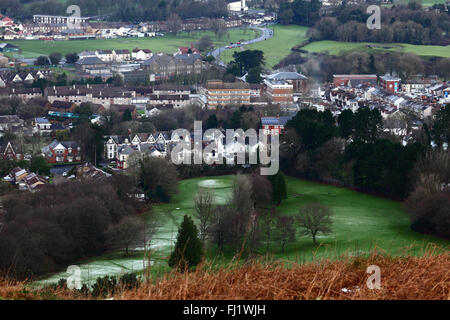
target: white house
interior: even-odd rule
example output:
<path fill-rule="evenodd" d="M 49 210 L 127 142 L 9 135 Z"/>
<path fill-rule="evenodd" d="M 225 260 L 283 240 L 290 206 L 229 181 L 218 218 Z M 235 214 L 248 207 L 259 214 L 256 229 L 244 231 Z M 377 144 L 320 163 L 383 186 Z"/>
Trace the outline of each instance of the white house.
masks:
<path fill-rule="evenodd" d="M 101 60 L 106 62 L 110 62 L 114 60 L 113 50 L 99 50 L 97 51 L 96 52 L 96 56 Z"/>
<path fill-rule="evenodd" d="M 112 59 L 117 62 L 122 62 L 131 60 L 131 55 L 129 51 L 130 50 L 121 50 L 117 49 L 112 51 Z"/>
<path fill-rule="evenodd" d="M 137 60 L 144 61 L 150 59 L 153 55 L 152 51 L 149 49 L 142 49 L 136 48 L 132 51 L 131 56 L 131 57 L 133 60 Z"/>
<path fill-rule="evenodd" d="M 246 6 L 245 0 L 241 0 L 241 1 L 232 2 L 227 4 L 227 10 L 233 13 L 244 12 L 248 11 L 248 6 Z"/>
<path fill-rule="evenodd" d="M 38 117 L 34 120 L 33 124 L 34 126 L 33 131 L 35 132 L 39 132 L 40 135 L 44 135 L 50 133 L 51 131 L 51 124 L 49 120 L 46 118 Z"/>

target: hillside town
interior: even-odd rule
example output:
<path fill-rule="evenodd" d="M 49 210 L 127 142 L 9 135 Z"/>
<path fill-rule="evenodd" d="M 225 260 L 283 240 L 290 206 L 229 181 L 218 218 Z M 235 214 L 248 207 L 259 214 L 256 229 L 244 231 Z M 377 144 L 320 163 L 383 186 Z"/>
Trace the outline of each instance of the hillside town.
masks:
<path fill-rule="evenodd" d="M 97 21 L 93 18 L 89 17 L 81 17 L 74 20 L 74 24 L 79 23 L 79 29 L 70 29 L 68 23 L 68 16 L 61 16 L 41 14 L 33 15 L 32 22 L 26 23 L 21 23 L 3 15 L 0 16 L 0 28 L 4 29 L 0 37 L 4 40 L 77 40 L 100 39 L 111 39 L 123 37 L 128 37 L 139 38 L 160 36 L 167 32 L 172 31 L 169 21 L 155 21 L 144 23 L 134 24 L 117 22 Z M 238 9 L 234 10 L 233 3 L 230 3 L 229 11 L 233 13 L 229 17 L 220 19 L 198 18 L 181 20 L 179 26 L 177 26 L 177 31 L 210 30 L 212 25 L 216 24 L 224 28 L 238 28 L 245 24 L 252 25 L 257 25 L 275 21 L 275 15 L 259 11 L 249 12 L 246 6 L 247 10 L 241 11 L 241 1 L 237 1 Z"/>
<path fill-rule="evenodd" d="M 416 130 L 420 130 L 425 120 L 437 113 L 442 106 L 450 102 L 450 85 L 437 79 L 412 79 L 404 83 L 398 77 L 355 74 L 333 75 L 333 82 L 311 88 L 307 77 L 299 73 L 283 71 L 264 75 L 262 84 L 251 84 L 241 81 L 227 83 L 220 80 L 210 80 L 203 84 L 188 85 L 160 84 L 141 86 L 102 84 L 92 84 L 48 87 L 43 90 L 28 86 L 38 79 L 50 79 L 53 75 L 50 69 L 33 70 L 16 72 L 12 71 L 0 72 L 0 95 L 4 98 L 18 98 L 24 103 L 38 100 L 42 107 L 40 117 L 22 119 L 15 115 L 0 115 L 0 131 L 4 137 L 9 133 L 32 136 L 37 135 L 50 139 L 60 133 L 72 130 L 80 116 L 77 112 L 80 106 L 88 104 L 91 112 L 89 118 L 92 124 L 104 123 L 111 114 L 115 113 L 121 118 L 127 113 L 132 121 L 144 121 L 165 112 L 187 109 L 193 106 L 203 109 L 215 110 L 224 106 L 252 106 L 259 116 L 260 128 L 271 134 L 281 134 L 286 123 L 300 109 L 314 109 L 321 112 L 329 109 L 336 118 L 343 111 L 348 109 L 355 113 L 360 108 L 378 109 L 386 125 L 385 129 L 402 138 L 402 143 L 406 144 Z M 111 135 L 105 138 L 105 149 L 104 160 L 115 164 L 118 169 L 126 169 L 128 155 L 135 153 L 152 156 L 165 157 L 169 154 L 172 141 L 170 132 L 155 132 L 148 133 L 134 132 L 126 136 Z M 65 164 L 81 162 L 83 154 L 76 143 L 68 142 L 49 141 L 49 145 L 42 148 L 42 153 L 49 163 Z M 31 154 L 22 154 L 20 146 L 12 145 L 10 141 L 4 141 L 2 158 L 31 159 Z M 269 106 L 276 107 L 278 111 L 269 116 L 264 115 L 264 109 Z M 223 148 L 223 135 L 214 140 L 218 148 Z M 87 57 L 81 59 L 81 66 L 91 58 Z M 152 59 L 143 61 L 145 65 L 151 65 Z M 98 57 L 93 62 L 107 63 Z M 173 57 L 184 55 L 180 53 Z"/>
<path fill-rule="evenodd" d="M 28 299 L 53 300 L 67 299 L 96 300 L 141 299 L 155 300 L 243 299 L 266 300 L 449 299 L 448 273 L 450 225 L 450 2 L 438 1 L 287 0 L 277 1 L 241 0 L 163 0 L 91 2 L 80 0 L 73 4 L 63 0 L 5 0 L 0 3 L 0 300 Z M 198 315 L 193 302 L 185 309 L 173 305 L 175 319 Z M 241 317 L 240 309 L 228 304 L 228 318 Z M 256 320 L 266 305 L 260 303 L 251 313 Z"/>

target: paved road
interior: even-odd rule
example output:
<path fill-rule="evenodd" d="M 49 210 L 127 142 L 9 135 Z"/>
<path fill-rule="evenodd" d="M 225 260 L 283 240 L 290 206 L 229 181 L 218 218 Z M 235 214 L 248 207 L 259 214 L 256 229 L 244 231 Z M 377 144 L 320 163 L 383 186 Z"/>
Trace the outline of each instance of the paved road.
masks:
<path fill-rule="evenodd" d="M 233 43 L 232 48 L 234 48 L 258 42 L 263 41 L 272 37 L 273 37 L 273 30 L 269 29 L 265 26 L 264 27 L 258 26 L 254 26 L 256 27 L 249 27 L 252 29 L 256 29 L 261 31 L 261 35 L 258 37 L 254 39 L 246 41 L 242 41 L 240 45 L 234 44 Z M 214 49 L 214 50 L 208 53 L 208 55 L 212 55 L 215 59 L 216 64 L 225 67 L 228 65 L 220 59 L 220 55 L 223 51 L 231 49 L 228 45 L 222 47 Z"/>

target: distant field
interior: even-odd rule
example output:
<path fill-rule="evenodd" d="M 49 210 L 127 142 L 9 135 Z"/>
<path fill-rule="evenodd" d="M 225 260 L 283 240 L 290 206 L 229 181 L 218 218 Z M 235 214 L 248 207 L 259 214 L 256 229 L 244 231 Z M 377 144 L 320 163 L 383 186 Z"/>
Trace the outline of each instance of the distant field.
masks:
<path fill-rule="evenodd" d="M 78 53 L 85 50 L 94 50 L 101 49 L 105 50 L 120 49 L 126 49 L 131 50 L 137 47 L 140 48 L 150 49 L 154 52 L 160 52 L 173 53 L 181 46 L 187 46 L 199 40 L 202 36 L 206 35 L 210 36 L 215 46 L 222 46 L 230 42 L 236 42 L 244 39 L 246 40 L 255 38 L 255 31 L 250 29 L 246 30 L 242 29 L 229 29 L 229 36 L 225 35 L 220 39 L 211 31 L 182 32 L 175 36 L 171 34 L 167 34 L 162 37 L 142 38 L 127 38 L 105 39 L 62 41 L 23 40 L 6 41 L 17 46 L 23 51 L 19 54 L 25 58 L 33 58 L 42 55 L 47 55 L 53 52 L 58 52 L 65 54 L 74 52 Z"/>
<path fill-rule="evenodd" d="M 445 3 L 449 0 L 415 0 L 413 1 L 419 2 L 425 7 L 435 5 L 433 4 L 438 4 Z M 412 2 L 412 0 L 411 1 L 408 2 Z"/>
<path fill-rule="evenodd" d="M 309 44 L 301 49 L 311 52 L 320 52 L 324 53 L 327 52 L 332 55 L 337 55 L 356 50 L 372 52 L 379 51 L 392 51 L 407 52 L 422 56 L 427 56 L 450 57 L 450 46 L 415 45 L 395 43 L 369 43 L 363 42 L 359 43 L 353 42 L 344 42 L 324 40 L 325 41 L 317 41 Z"/>
<path fill-rule="evenodd" d="M 398 1 L 394 1 L 394 3 L 403 4 L 405 3 L 414 1 L 415 2 L 419 2 L 421 3 L 423 7 L 429 7 L 434 5 L 435 4 L 443 4 L 447 2 L 449 0 L 402 0 Z M 383 3 L 385 4 L 381 4 L 382 7 L 390 7 L 394 4 L 387 4 Z"/>
<path fill-rule="evenodd" d="M 306 37 L 307 27 L 291 25 L 289 26 L 275 25 L 275 32 L 272 38 L 240 48 L 237 48 L 224 51 L 221 56 L 223 61 L 227 63 L 231 61 L 233 52 L 239 50 L 256 49 L 264 51 L 264 55 L 266 60 L 266 66 L 271 68 L 279 62 L 291 52 L 291 48 L 301 43 L 307 39 Z"/>

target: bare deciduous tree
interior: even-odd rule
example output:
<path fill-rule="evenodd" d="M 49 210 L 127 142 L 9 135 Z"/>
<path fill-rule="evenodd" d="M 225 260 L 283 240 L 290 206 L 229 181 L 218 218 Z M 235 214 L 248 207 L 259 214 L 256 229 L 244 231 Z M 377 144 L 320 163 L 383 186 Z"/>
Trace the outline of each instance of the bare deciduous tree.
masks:
<path fill-rule="evenodd" d="M 301 208 L 297 217 L 298 222 L 301 229 L 301 234 L 311 236 L 313 240 L 314 244 L 318 244 L 316 238 L 318 233 L 327 234 L 331 233 L 332 219 L 331 220 L 332 211 L 327 207 L 319 203 L 310 203 Z"/>
<path fill-rule="evenodd" d="M 135 245 L 140 242 L 143 237 L 144 231 L 144 225 L 142 221 L 136 217 L 126 216 L 116 225 L 110 227 L 107 233 L 111 244 L 116 247 L 125 250 L 125 253 L 128 255 L 131 246 Z"/>
<path fill-rule="evenodd" d="M 282 253 L 286 252 L 285 251 L 285 247 L 288 242 L 292 242 L 295 241 L 295 237 L 296 231 L 294 225 L 295 220 L 294 217 L 290 216 L 285 216 L 279 215 L 277 217 L 275 233 L 275 239 L 281 242 L 282 248 Z"/>
<path fill-rule="evenodd" d="M 212 222 L 214 211 L 214 195 L 213 191 L 201 189 L 197 195 L 194 200 L 195 216 L 199 221 L 199 228 L 200 238 L 204 245 Z"/>
<path fill-rule="evenodd" d="M 180 17 L 177 14 L 173 13 L 168 17 L 167 22 L 168 30 L 174 34 L 175 36 L 181 29 L 182 21 Z"/>

